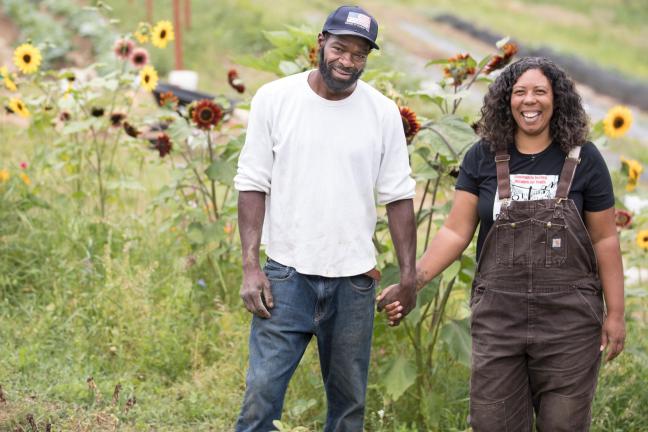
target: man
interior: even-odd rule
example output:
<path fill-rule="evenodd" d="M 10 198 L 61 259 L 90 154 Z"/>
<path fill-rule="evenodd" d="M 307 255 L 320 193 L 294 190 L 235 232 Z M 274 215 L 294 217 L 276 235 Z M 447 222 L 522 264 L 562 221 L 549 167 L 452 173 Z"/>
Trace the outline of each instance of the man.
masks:
<path fill-rule="evenodd" d="M 359 79 L 371 49 L 376 49 L 377 23 L 363 8 L 342 6 L 328 17 L 318 38 L 320 54 L 319 68 L 277 80 L 260 88 L 253 99 L 245 145 L 241 153 L 235 185 L 239 193 L 239 224 L 243 255 L 243 281 L 241 296 L 247 309 L 254 314 L 251 326 L 249 364 L 246 392 L 236 431 L 273 431 L 272 421 L 280 418 L 287 385 L 313 335 L 317 338 L 320 361 L 328 403 L 325 431 L 362 431 L 374 311 L 376 261 L 372 239 L 376 221 L 375 195 L 380 204 L 386 204 L 390 230 L 401 270 L 400 290 L 389 295 L 404 303 L 404 315 L 416 304 L 415 269 L 416 234 L 412 199 L 416 183 L 411 179 L 406 143 L 400 113 L 393 102 Z M 263 234 L 268 260 L 262 272 L 259 262 L 259 245 Z"/>

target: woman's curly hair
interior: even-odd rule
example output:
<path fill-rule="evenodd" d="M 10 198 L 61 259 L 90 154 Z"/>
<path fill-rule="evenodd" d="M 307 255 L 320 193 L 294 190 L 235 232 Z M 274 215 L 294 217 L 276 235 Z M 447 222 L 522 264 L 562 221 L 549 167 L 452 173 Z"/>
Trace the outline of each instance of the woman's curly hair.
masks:
<path fill-rule="evenodd" d="M 493 82 L 484 98 L 484 102 L 481 112 L 481 116 L 476 125 L 476 131 L 493 153 L 501 149 L 506 149 L 514 142 L 517 125 L 512 115 L 510 104 L 513 86 L 522 74 L 531 69 L 539 69 L 547 78 L 552 86 L 553 96 L 553 114 L 549 124 L 550 135 L 553 143 L 558 143 L 564 152 L 569 152 L 572 148 L 585 143 L 588 135 L 588 117 L 583 108 L 580 95 L 576 92 L 574 82 L 554 63 L 548 59 L 540 57 L 525 57 L 511 64 Z"/>

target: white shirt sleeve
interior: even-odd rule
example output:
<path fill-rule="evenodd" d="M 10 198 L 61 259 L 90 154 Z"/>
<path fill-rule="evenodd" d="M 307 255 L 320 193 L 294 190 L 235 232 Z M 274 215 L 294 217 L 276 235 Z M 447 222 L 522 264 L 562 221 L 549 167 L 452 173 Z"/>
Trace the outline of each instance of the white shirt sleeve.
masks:
<path fill-rule="evenodd" d="M 263 92 L 261 88 L 252 99 L 245 142 L 239 157 L 237 173 L 234 179 L 235 188 L 239 191 L 259 191 L 269 194 L 271 185 L 271 177 L 274 157 L 271 133 L 268 98 L 267 92 Z"/>
<path fill-rule="evenodd" d="M 415 181 L 410 177 L 411 171 L 407 146 L 402 121 L 399 110 L 395 104 L 392 104 L 392 108 L 387 111 L 382 125 L 383 131 L 383 153 L 376 184 L 377 200 L 379 204 L 387 204 L 394 201 L 413 198 L 415 195 Z"/>

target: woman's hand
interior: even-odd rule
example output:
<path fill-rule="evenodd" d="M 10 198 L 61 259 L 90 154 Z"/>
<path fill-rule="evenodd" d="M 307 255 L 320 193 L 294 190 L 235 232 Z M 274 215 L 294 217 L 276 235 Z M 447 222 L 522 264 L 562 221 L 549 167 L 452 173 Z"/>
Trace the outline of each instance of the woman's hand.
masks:
<path fill-rule="evenodd" d="M 625 329 L 625 323 L 623 315 L 608 315 L 605 320 L 603 325 L 601 337 L 601 351 L 607 349 L 606 361 L 611 361 L 623 351 L 626 336 Z"/>
<path fill-rule="evenodd" d="M 402 312 L 403 308 L 399 301 L 396 301 L 391 303 L 384 306 L 384 311 L 387 317 L 390 326 L 398 326 L 400 322 L 404 316 Z M 376 300 L 379 305 L 379 312 L 381 308 L 380 303 L 387 295 L 391 291 L 399 288 L 399 284 L 395 284 L 387 287 L 378 295 Z"/>

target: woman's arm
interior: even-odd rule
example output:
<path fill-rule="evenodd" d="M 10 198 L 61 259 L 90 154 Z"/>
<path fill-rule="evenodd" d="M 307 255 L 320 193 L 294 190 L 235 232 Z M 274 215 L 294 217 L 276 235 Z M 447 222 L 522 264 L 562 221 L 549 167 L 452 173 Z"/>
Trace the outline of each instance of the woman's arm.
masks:
<path fill-rule="evenodd" d="M 624 305 L 624 277 L 619 240 L 615 224 L 614 207 L 606 210 L 595 212 L 585 211 L 585 221 L 594 249 L 597 258 L 599 275 L 603 288 L 607 312 L 601 335 L 601 350 L 608 348 L 606 360 L 612 360 L 623 350 L 625 338 Z"/>
<path fill-rule="evenodd" d="M 424 254 L 417 263 L 416 270 L 417 275 L 416 280 L 417 290 L 421 290 L 427 283 L 438 275 L 457 259 L 469 244 L 474 234 L 478 221 L 477 203 L 479 198 L 472 193 L 458 190 L 455 194 L 452 208 L 443 226 L 433 238 Z M 388 305 L 380 304 L 387 293 L 397 285 L 392 285 L 381 292 L 377 298 L 379 310 L 384 307 L 391 325 L 397 325 L 402 317 L 402 305 L 397 301 Z"/>

